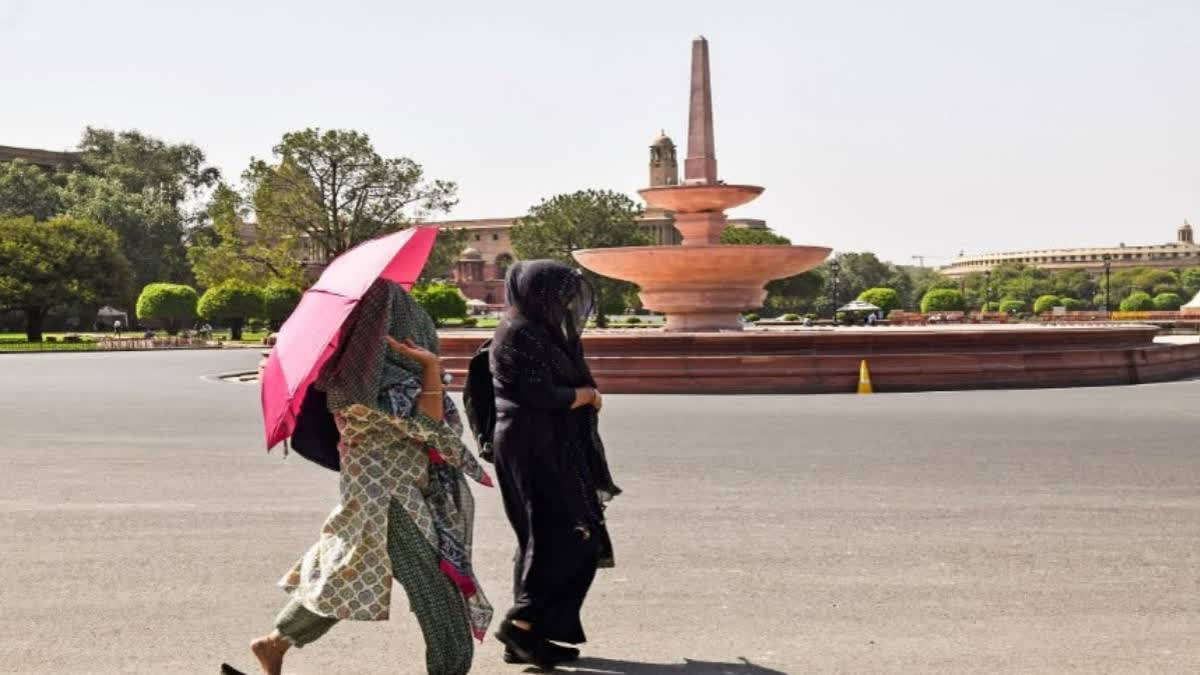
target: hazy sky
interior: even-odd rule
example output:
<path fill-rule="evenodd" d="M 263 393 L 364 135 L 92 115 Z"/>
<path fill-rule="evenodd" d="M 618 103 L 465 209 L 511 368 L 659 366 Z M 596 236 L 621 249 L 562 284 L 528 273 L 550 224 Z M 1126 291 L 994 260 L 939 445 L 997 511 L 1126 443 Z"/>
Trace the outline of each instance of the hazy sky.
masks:
<path fill-rule="evenodd" d="M 647 183 L 647 146 L 662 128 L 684 145 L 691 38 L 701 33 L 711 40 L 718 170 L 725 181 L 766 185 L 764 196 L 733 214 L 761 218 L 797 243 L 825 244 L 840 250 L 873 250 L 899 263 L 921 253 L 937 264 L 960 251 L 1167 241 L 1184 217 L 1200 222 L 1200 2 L 1080 0 L 740 2 L 522 0 L 478 2 L 119 1 L 91 2 L 0 0 L 0 144 L 65 149 L 75 145 L 84 125 L 140 129 L 168 140 L 197 142 L 229 177 L 238 177 L 252 155 L 266 156 L 283 132 L 308 126 L 353 128 L 368 132 L 382 154 L 412 156 L 433 176 L 458 180 L 462 200 L 453 217 L 517 216 L 545 196 L 592 186 L 634 192 Z"/>

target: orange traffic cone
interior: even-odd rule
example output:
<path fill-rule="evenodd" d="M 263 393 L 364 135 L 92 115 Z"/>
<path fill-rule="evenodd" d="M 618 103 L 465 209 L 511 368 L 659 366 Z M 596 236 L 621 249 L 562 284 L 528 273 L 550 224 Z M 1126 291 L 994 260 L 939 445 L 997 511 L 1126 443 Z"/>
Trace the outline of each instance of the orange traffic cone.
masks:
<path fill-rule="evenodd" d="M 860 376 L 857 393 L 860 394 L 869 394 L 873 393 L 873 390 L 866 359 L 861 361 L 860 370 Z"/>

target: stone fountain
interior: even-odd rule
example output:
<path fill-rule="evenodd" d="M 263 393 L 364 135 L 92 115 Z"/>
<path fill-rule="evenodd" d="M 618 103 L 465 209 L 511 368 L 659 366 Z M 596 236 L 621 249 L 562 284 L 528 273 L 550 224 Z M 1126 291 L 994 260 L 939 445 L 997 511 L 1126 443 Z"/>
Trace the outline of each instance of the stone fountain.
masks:
<path fill-rule="evenodd" d="M 707 43 L 701 38 L 693 43 L 691 109 L 684 185 L 655 187 L 640 192 L 649 203 L 675 212 L 676 226 L 684 236 L 683 246 L 630 247 L 577 251 L 575 256 L 584 265 L 600 274 L 639 283 L 644 305 L 668 314 L 667 331 L 597 331 L 584 334 L 584 344 L 593 375 L 605 393 L 670 394 L 828 393 L 856 391 L 863 361 L 868 360 L 875 392 L 1128 384 L 1167 380 L 1200 374 L 1200 344 L 1172 345 L 1155 343 L 1156 326 L 1098 324 L 1081 326 L 1001 325 L 898 328 L 792 329 L 741 331 L 740 312 L 761 305 L 767 280 L 805 272 L 830 254 L 828 247 L 724 246 L 717 242 L 726 222 L 723 210 L 751 201 L 762 192 L 761 186 L 727 185 L 716 179 Z M 461 384 L 470 362 L 488 334 L 466 331 L 441 336 L 443 364 Z"/>
<path fill-rule="evenodd" d="M 690 114 L 683 184 L 643 189 L 639 192 L 649 205 L 674 212 L 675 226 L 683 237 L 682 246 L 629 247 L 581 250 L 573 254 L 583 266 L 603 276 L 630 281 L 638 285 L 643 306 L 666 314 L 666 332 L 706 332 L 742 329 L 741 312 L 761 307 L 766 295 L 765 284 L 772 279 L 794 276 L 816 267 L 832 252 L 830 248 L 810 246 L 736 246 L 719 244 L 726 222 L 724 211 L 750 202 L 762 193 L 763 187 L 751 185 L 730 185 L 718 180 L 715 154 L 708 42 L 701 36 L 692 43 Z"/>

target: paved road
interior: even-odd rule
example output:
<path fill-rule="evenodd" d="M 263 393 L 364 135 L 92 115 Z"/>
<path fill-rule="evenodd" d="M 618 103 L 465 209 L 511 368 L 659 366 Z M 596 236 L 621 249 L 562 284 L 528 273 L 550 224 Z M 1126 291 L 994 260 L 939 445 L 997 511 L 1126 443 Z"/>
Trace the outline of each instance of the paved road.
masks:
<path fill-rule="evenodd" d="M 1127 388 L 809 397 L 611 397 L 604 416 L 614 469 L 627 492 L 610 511 L 619 567 L 601 574 L 585 614 L 592 642 L 576 672 L 639 675 L 763 675 L 776 672 L 1195 672 L 1200 670 L 1200 449 L 1200 381 Z M 313 539 L 337 492 L 333 475 L 313 465 L 263 453 L 254 387 L 203 380 L 201 375 L 252 367 L 256 352 L 0 356 L 0 673 L 211 673 L 224 658 L 248 665 L 245 643 L 266 629 L 285 596 L 271 585 Z M 344 624 L 290 660 L 292 674 L 420 673 L 423 669 L 418 632 L 400 599 L 396 619 L 386 624 Z M 482 493 L 477 524 L 477 561 L 485 587 L 502 610 L 512 544 L 496 494 Z M 478 650 L 475 673 L 521 673 L 499 662 L 499 647 L 490 639 Z"/>

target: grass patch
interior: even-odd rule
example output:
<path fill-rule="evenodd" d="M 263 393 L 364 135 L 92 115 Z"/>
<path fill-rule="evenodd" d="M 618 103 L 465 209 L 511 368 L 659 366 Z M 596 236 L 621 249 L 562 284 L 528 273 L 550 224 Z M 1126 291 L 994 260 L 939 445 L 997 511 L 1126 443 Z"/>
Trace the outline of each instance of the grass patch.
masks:
<path fill-rule="evenodd" d="M 255 331 L 243 330 L 242 339 L 237 344 L 262 344 L 265 339 L 269 335 L 269 331 Z M 213 330 L 211 340 L 215 341 L 220 340 L 227 341 L 231 341 L 231 335 L 229 330 Z"/>
<path fill-rule="evenodd" d="M 499 319 L 482 317 L 477 317 L 477 322 L 474 328 L 495 329 L 499 324 Z M 450 319 L 442 323 L 442 328 L 463 328 L 463 321 L 460 319 Z"/>

